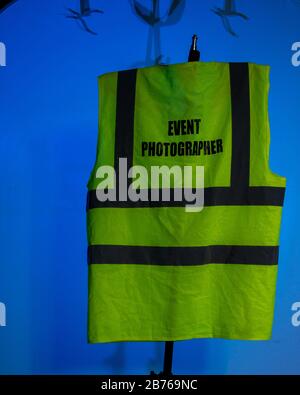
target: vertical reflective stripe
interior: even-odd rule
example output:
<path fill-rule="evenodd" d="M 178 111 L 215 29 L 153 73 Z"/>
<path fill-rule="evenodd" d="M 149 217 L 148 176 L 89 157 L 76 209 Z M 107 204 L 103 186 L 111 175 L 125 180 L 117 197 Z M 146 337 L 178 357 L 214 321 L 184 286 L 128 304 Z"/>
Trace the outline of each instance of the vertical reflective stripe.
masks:
<path fill-rule="evenodd" d="M 250 151 L 250 108 L 249 85 L 249 72 L 248 63 L 229 63 L 230 76 L 231 94 L 232 120 L 232 150 L 231 173 L 231 187 L 234 191 L 243 190 L 249 186 Z"/>
<path fill-rule="evenodd" d="M 118 168 L 119 158 L 127 158 L 128 164 L 128 168 L 132 167 L 133 157 L 134 122 L 135 104 L 136 81 L 137 69 L 132 69 L 118 72 L 117 89 L 116 116 L 115 143 L 115 159 L 114 159 L 116 174 L 118 174 Z"/>

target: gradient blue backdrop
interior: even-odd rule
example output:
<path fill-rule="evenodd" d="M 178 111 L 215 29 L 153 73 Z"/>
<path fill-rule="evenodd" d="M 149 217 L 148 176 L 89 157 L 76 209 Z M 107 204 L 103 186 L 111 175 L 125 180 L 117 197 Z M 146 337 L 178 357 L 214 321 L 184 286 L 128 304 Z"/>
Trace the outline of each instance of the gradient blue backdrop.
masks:
<path fill-rule="evenodd" d="M 98 32 L 97 37 L 85 32 L 74 21 L 64 17 L 66 5 L 78 9 L 79 0 L 19 0 L 0 15 L 0 41 L 6 44 L 8 66 L 0 68 L 0 150 L 1 182 L 0 205 L 0 301 L 7 305 L 7 327 L 0 327 L 0 374 L 52 373 L 63 374 L 97 373 L 146 374 L 152 369 L 161 370 L 163 358 L 163 343 L 120 343 L 88 345 L 86 339 L 87 293 L 86 236 L 85 219 L 86 184 L 95 158 L 97 134 L 98 106 L 97 76 L 102 73 L 146 65 L 146 50 L 148 27 L 133 13 L 128 0 L 91 0 L 91 4 L 104 10 L 104 14 L 87 17 L 90 27 Z M 176 341 L 174 352 L 174 373 L 189 374 L 300 374 L 300 327 L 291 325 L 292 303 L 300 301 L 299 234 L 299 144 L 300 67 L 293 67 L 291 45 L 300 39 L 300 0 L 236 0 L 238 9 L 249 16 L 249 22 L 237 19 L 232 24 L 239 37 L 233 37 L 225 31 L 219 18 L 210 11 L 213 6 L 223 6 L 223 0 L 187 0 L 183 16 L 179 23 L 161 29 L 162 52 L 167 63 L 186 62 L 192 33 L 198 33 L 202 61 L 247 61 L 271 65 L 271 87 L 269 101 L 271 132 L 271 148 L 270 161 L 272 170 L 287 177 L 287 190 L 283 214 L 279 271 L 273 339 L 267 342 L 211 340 Z M 167 7 L 170 0 L 161 0 L 162 7 Z"/>

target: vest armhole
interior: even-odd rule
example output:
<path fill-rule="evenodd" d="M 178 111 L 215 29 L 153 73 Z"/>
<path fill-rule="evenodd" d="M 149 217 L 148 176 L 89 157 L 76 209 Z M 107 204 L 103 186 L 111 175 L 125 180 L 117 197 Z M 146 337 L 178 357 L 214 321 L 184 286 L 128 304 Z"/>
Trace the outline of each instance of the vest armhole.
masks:
<path fill-rule="evenodd" d="M 279 184 L 278 186 L 286 186 L 286 177 L 272 170 L 270 164 L 271 139 L 270 121 L 269 112 L 269 105 L 270 83 L 270 66 L 265 64 L 264 69 L 264 76 L 266 83 L 266 87 L 264 90 L 264 94 L 265 96 L 263 100 L 264 104 L 264 129 L 265 137 L 266 145 L 265 143 L 266 170 L 268 173 L 268 178 L 273 180 L 274 183 Z"/>
<path fill-rule="evenodd" d="M 102 75 L 98 76 L 97 77 L 97 92 L 98 102 L 97 106 L 98 112 L 97 133 L 96 147 L 96 151 L 94 155 L 94 159 L 88 180 L 86 186 L 88 190 L 91 189 L 91 185 L 92 185 L 95 172 L 96 169 L 95 169 L 98 162 L 100 138 L 101 129 L 100 126 L 100 120 L 102 113 L 101 107 L 102 103 L 101 96 L 101 81 Z"/>

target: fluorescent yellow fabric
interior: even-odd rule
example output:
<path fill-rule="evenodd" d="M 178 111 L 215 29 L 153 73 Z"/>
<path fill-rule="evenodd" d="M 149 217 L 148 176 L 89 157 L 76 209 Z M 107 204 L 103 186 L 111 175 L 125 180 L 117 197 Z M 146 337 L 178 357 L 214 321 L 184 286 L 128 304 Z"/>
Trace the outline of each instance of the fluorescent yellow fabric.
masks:
<path fill-rule="evenodd" d="M 195 62 L 136 69 L 131 165 L 144 165 L 149 171 L 152 165 L 205 166 L 205 186 L 208 190 L 203 211 L 188 214 L 183 206 L 169 206 L 153 207 L 88 204 L 87 217 L 87 229 L 89 248 L 89 295 L 88 338 L 90 343 L 120 341 L 151 341 L 199 338 L 258 339 L 264 340 L 271 338 L 277 273 L 277 257 L 264 259 L 264 252 L 278 248 L 282 210 L 282 200 L 276 198 L 277 194 L 284 194 L 286 180 L 269 169 L 269 148 L 270 136 L 268 114 L 269 67 L 250 63 L 240 66 L 248 86 L 241 86 L 241 100 L 249 99 L 249 169 L 242 169 L 244 159 L 239 157 L 236 137 L 239 132 L 238 119 L 241 123 L 241 133 L 245 133 L 243 114 L 236 115 L 239 110 L 239 92 L 232 92 L 238 87 L 239 68 L 228 63 L 214 62 Z M 119 72 L 99 76 L 99 134 L 96 160 L 88 182 L 88 193 L 93 194 L 99 183 L 95 173 L 100 165 L 115 166 L 117 138 L 118 108 L 123 104 L 118 102 Z M 216 141 L 222 139 L 222 152 L 208 155 L 172 155 L 153 156 L 142 153 L 143 142 L 164 143 L 169 144 L 182 141 Z M 168 121 L 173 120 L 190 120 L 201 119 L 199 134 L 168 135 Z M 233 180 L 239 180 L 239 169 L 232 170 L 232 163 L 241 163 L 241 171 L 247 175 L 248 186 L 230 190 Z M 126 253 L 115 256 L 114 247 Z M 247 258 L 244 253 L 248 247 L 253 256 Z M 199 263 L 197 263 L 197 247 L 205 249 L 199 251 Z M 216 263 L 210 260 L 214 253 L 218 258 Z M 175 254 L 168 260 L 165 251 Z M 175 258 L 178 246 L 180 258 Z M 218 257 L 224 253 L 224 262 Z"/>

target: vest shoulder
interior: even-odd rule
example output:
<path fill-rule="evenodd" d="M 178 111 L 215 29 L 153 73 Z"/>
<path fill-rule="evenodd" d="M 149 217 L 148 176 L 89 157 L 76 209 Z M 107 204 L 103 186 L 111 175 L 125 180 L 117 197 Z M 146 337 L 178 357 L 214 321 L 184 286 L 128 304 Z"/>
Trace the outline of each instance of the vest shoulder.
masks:
<path fill-rule="evenodd" d="M 169 64 L 155 65 L 135 68 L 131 68 L 118 70 L 102 73 L 97 76 L 98 80 L 100 80 L 116 76 L 119 73 L 133 72 L 134 71 L 138 72 L 145 73 L 157 70 L 167 71 L 167 70 L 176 72 L 177 71 L 182 71 L 190 69 L 196 69 L 215 70 L 227 68 L 231 64 L 248 64 L 249 69 L 255 71 L 261 72 L 268 73 L 270 69 L 270 64 L 262 64 L 251 62 L 228 62 L 214 61 L 210 61 L 204 62 L 200 61 L 198 62 L 186 62 Z"/>

